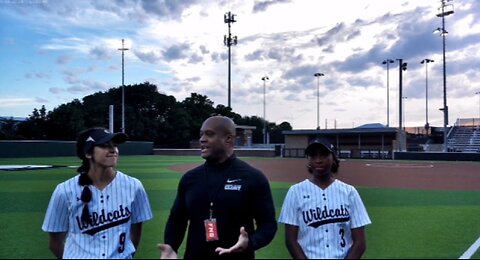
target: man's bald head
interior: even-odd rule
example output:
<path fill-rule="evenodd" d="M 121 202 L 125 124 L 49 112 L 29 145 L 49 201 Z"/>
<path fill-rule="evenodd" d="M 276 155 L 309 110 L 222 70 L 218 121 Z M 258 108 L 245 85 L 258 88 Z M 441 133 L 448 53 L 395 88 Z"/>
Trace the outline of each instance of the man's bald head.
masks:
<path fill-rule="evenodd" d="M 215 130 L 225 136 L 230 135 L 235 136 L 236 134 L 236 126 L 232 119 L 229 118 L 224 116 L 214 116 L 210 117 L 204 121 L 203 125 L 208 125 Z"/>

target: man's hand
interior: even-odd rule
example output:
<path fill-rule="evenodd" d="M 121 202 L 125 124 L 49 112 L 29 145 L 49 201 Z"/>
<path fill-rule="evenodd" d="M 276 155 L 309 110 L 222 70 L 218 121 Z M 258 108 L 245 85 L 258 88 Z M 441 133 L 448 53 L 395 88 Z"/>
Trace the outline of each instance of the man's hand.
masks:
<path fill-rule="evenodd" d="M 246 249 L 247 249 L 249 241 L 248 234 L 245 230 L 244 227 L 241 227 L 240 230 L 240 235 L 237 243 L 233 246 L 227 249 L 219 247 L 215 249 L 215 253 L 216 252 L 220 255 L 228 253 L 242 252 Z"/>
<path fill-rule="evenodd" d="M 178 258 L 176 252 L 172 249 L 170 245 L 166 244 L 158 244 L 157 246 L 160 250 L 160 259 L 176 259 Z"/>

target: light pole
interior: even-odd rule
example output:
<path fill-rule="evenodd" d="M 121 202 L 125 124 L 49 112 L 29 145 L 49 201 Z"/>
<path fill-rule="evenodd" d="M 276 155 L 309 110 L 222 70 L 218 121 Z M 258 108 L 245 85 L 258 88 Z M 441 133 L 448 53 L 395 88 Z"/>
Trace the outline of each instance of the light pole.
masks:
<path fill-rule="evenodd" d="M 263 87 L 263 143 L 266 144 L 267 142 L 267 137 L 266 120 L 266 81 L 269 80 L 268 76 L 265 76 L 261 78 L 263 81 L 264 82 Z"/>
<path fill-rule="evenodd" d="M 426 134 L 428 134 L 429 125 L 428 120 L 428 68 L 427 70 L 428 65 L 426 64 L 431 63 L 432 63 L 435 61 L 431 59 L 426 58 L 428 59 L 425 59 L 420 62 L 421 64 L 425 64 L 425 76 L 426 94 L 426 122 L 425 126 Z"/>
<path fill-rule="evenodd" d="M 319 123 L 320 116 L 319 118 L 319 78 L 322 76 L 326 76 L 322 73 L 315 73 L 314 75 L 317 79 L 317 130 L 321 129 L 320 128 Z"/>
<path fill-rule="evenodd" d="M 479 121 L 480 119 L 480 91 L 479 91 L 474 94 L 479 95 Z M 480 127 L 480 120 L 479 122 L 479 129 Z"/>
<path fill-rule="evenodd" d="M 405 96 L 403 98 L 402 96 L 403 108 L 403 129 L 405 132 L 406 126 L 405 121 L 406 123 L 405 115 L 406 111 L 405 113 L 406 108 L 405 106 L 406 100 L 409 98 Z"/>
<path fill-rule="evenodd" d="M 129 50 L 129 49 L 124 47 L 124 39 L 122 39 L 122 48 L 117 49 L 121 51 L 122 51 L 122 116 L 121 129 L 122 133 L 125 133 L 125 97 L 124 88 L 125 90 L 124 81 L 124 51 Z"/>
<path fill-rule="evenodd" d="M 383 61 L 382 64 L 386 64 L 387 70 L 387 125 L 385 126 L 389 127 L 389 64 L 394 63 L 394 60 L 390 59 L 387 59 Z"/>
<path fill-rule="evenodd" d="M 228 48 L 228 107 L 231 108 L 231 46 L 237 44 L 237 36 L 232 37 L 231 32 L 231 23 L 232 23 L 236 22 L 235 18 L 235 14 L 230 13 L 232 12 L 227 12 L 224 16 L 224 23 L 228 23 L 228 36 L 224 34 L 224 43 Z"/>
<path fill-rule="evenodd" d="M 440 32 L 442 37 L 443 43 L 443 105 L 444 121 L 443 128 L 444 146 L 443 151 L 446 152 L 448 151 L 447 144 L 447 136 L 448 114 L 447 98 L 446 85 L 446 68 L 445 45 L 445 37 L 448 33 L 445 29 L 445 16 L 447 16 L 454 13 L 453 8 L 453 4 L 448 4 L 446 3 L 452 0 L 441 0 L 441 7 L 439 8 L 439 12 L 436 17 L 442 17 L 442 27 L 437 28 L 434 32 Z"/>
<path fill-rule="evenodd" d="M 397 59 L 399 63 L 399 128 L 398 135 L 399 145 L 400 151 L 405 151 L 405 146 L 406 139 L 404 139 L 404 136 L 402 124 L 402 113 L 403 85 L 403 71 L 407 71 L 407 63 L 402 61 L 404 60 L 402 59 Z"/>

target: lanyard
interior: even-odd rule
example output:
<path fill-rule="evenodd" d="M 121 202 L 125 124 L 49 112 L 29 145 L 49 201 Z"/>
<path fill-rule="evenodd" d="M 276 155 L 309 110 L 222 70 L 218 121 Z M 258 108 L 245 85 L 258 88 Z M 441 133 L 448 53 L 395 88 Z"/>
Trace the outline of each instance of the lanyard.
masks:
<path fill-rule="evenodd" d="M 226 170 L 225 171 L 224 177 L 222 181 L 214 188 L 210 190 L 209 195 L 209 219 L 213 219 L 213 202 L 216 198 L 220 191 L 223 185 L 224 185 L 233 169 L 233 165 L 235 158 L 232 157 L 228 159 L 228 160 L 230 164 Z M 209 188 L 209 181 L 208 172 L 207 168 L 208 168 L 207 162 L 204 163 L 205 174 L 206 178 L 207 188 Z"/>

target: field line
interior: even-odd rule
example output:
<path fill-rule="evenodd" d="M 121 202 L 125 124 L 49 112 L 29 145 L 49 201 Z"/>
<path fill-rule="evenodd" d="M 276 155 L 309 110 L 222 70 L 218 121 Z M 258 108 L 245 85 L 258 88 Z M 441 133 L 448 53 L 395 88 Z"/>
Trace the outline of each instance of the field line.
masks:
<path fill-rule="evenodd" d="M 470 259 L 473 254 L 477 251 L 480 246 L 480 237 L 466 250 L 463 255 L 458 258 L 460 259 Z"/>

